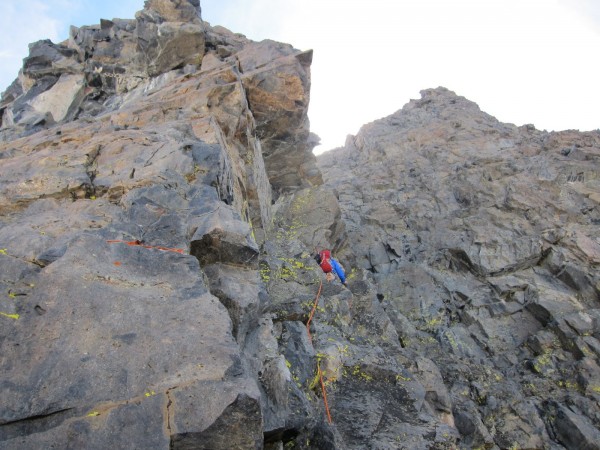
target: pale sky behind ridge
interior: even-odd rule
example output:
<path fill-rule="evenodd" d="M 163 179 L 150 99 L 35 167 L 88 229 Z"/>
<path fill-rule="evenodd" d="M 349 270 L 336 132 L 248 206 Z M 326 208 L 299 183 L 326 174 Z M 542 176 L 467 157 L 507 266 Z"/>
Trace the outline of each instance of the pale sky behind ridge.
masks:
<path fill-rule="evenodd" d="M 412 99 L 420 97 L 419 90 L 443 86 L 477 103 L 481 109 L 502 121 L 520 125 L 532 123 L 539 129 L 553 130 L 574 129 L 585 131 L 600 129 L 600 1 L 595 0 L 288 0 L 201 0 L 203 19 L 213 25 L 222 25 L 253 40 L 271 39 L 288 43 L 301 50 L 314 49 L 310 110 L 311 130 L 321 137 L 322 145 L 316 148 L 316 153 L 343 145 L 348 134 L 356 134 L 362 125 L 394 113 Z M 2 0 L 0 8 L 0 91 L 4 91 L 16 77 L 30 43 L 44 38 L 57 43 L 67 38 L 70 25 L 80 26 L 98 24 L 101 18 L 134 18 L 135 12 L 143 8 L 143 0 Z"/>

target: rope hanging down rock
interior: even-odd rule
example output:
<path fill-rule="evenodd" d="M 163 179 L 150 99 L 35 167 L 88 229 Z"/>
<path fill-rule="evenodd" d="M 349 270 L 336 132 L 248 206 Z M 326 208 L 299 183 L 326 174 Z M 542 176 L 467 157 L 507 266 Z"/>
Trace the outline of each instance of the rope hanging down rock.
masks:
<path fill-rule="evenodd" d="M 315 300 L 314 305 L 308 319 L 306 326 L 307 331 L 309 339 L 312 345 L 312 336 L 310 332 L 310 324 L 312 320 L 315 313 L 322 288 L 322 281 L 321 279 L 320 284 Z"/>
<path fill-rule="evenodd" d="M 317 359 L 317 369 L 323 396 L 323 399 L 328 420 L 331 425 L 332 420 L 328 403 L 326 390 L 325 385 L 323 378 L 323 374 L 320 368 L 320 364 Z M 310 324 L 313 318 L 317 308 L 318 303 L 322 288 L 322 279 L 320 284 L 315 300 L 313 307 L 306 325 L 307 332 L 309 339 L 312 345 L 312 336 L 310 332 Z"/>

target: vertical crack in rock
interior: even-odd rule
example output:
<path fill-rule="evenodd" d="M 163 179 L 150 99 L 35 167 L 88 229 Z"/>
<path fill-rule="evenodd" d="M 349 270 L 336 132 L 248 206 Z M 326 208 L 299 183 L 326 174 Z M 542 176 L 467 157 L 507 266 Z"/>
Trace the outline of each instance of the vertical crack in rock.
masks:
<path fill-rule="evenodd" d="M 170 437 L 174 435 L 175 430 L 172 429 L 173 418 L 174 412 L 173 398 L 171 396 L 171 391 L 177 387 L 173 387 L 166 390 L 165 394 L 166 398 L 166 403 L 164 413 L 164 421 L 165 431 L 166 435 Z M 171 446 L 172 449 L 172 443 Z"/>
<path fill-rule="evenodd" d="M 101 153 L 102 145 L 97 144 L 95 148 L 90 152 L 86 156 L 86 160 L 84 164 L 86 174 L 89 178 L 89 182 L 83 186 L 85 190 L 85 198 L 90 198 L 96 196 L 96 191 L 95 180 L 98 173 L 98 159 Z"/>

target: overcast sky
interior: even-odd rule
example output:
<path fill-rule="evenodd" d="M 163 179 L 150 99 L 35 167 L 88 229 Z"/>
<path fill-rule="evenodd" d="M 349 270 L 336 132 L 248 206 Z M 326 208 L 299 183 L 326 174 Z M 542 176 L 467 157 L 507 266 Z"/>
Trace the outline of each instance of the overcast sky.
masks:
<path fill-rule="evenodd" d="M 595 0 L 201 0 L 203 19 L 214 25 L 222 25 L 253 40 L 272 39 L 289 43 L 302 50 L 314 49 L 310 111 L 311 129 L 323 139 L 317 152 L 343 145 L 347 134 L 356 134 L 361 125 L 393 113 L 419 94 L 422 89 L 444 86 L 477 103 L 481 109 L 502 121 L 521 125 L 532 122 L 538 129 L 556 130 L 573 129 L 584 131 L 600 128 L 600 1 Z M 143 9 L 143 0 L 2 0 L 0 19 L 0 90 L 4 90 L 14 79 L 28 51 L 27 44 L 46 37 L 57 43 L 67 38 L 70 25 L 90 25 L 98 23 L 100 18 L 134 18 L 135 11 Z"/>

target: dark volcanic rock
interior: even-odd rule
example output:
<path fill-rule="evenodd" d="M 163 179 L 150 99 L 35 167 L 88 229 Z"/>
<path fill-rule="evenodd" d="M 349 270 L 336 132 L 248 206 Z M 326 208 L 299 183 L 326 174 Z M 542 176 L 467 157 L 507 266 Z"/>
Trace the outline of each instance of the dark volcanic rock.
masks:
<path fill-rule="evenodd" d="M 323 177 L 311 152 L 316 141 L 308 126 L 311 52 L 268 40 L 258 43 L 201 20 L 198 0 L 150 0 L 134 19 L 101 20 L 99 25 L 73 27 L 66 43 L 35 42 L 18 78 L 2 96 L 0 115 L 0 448 L 315 449 L 598 448 L 600 417 L 600 260 L 598 163 L 600 134 L 570 131 L 551 133 L 500 123 L 473 103 L 443 88 L 429 90 L 394 115 L 367 125 L 343 147 L 318 158 Z M 348 284 L 326 281 L 312 254 L 328 247 L 346 269 Z"/>
<path fill-rule="evenodd" d="M 290 428 L 311 436 L 320 425 L 314 418 L 313 406 L 292 381 L 284 359 L 271 339 L 261 335 L 270 319 L 263 315 L 269 301 L 257 265 L 273 219 L 273 194 L 320 182 L 308 138 L 307 121 L 310 57 L 288 45 L 270 41 L 259 44 L 201 21 L 199 1 L 149 1 L 134 20 L 103 20 L 97 25 L 72 29 L 69 41 L 55 45 L 49 41 L 34 43 L 18 79 L 2 98 L 0 138 L 0 332 L 0 448 L 263 448 L 266 432 L 276 441 Z M 263 147 L 277 153 L 270 162 L 263 154 Z M 263 141 L 257 136 L 272 136 L 278 143 Z"/>
<path fill-rule="evenodd" d="M 475 104 L 443 88 L 428 90 L 395 114 L 364 126 L 356 136 L 349 136 L 344 147 L 321 155 L 318 160 L 327 187 L 337 193 L 348 244 L 340 250 L 340 257 L 365 270 L 377 289 L 377 296 L 395 328 L 405 354 L 408 350 L 417 363 L 414 376 L 425 387 L 430 411 L 457 429 L 461 448 L 596 448 L 600 414 L 598 395 L 588 388 L 597 385 L 597 312 L 600 307 L 598 267 L 600 260 L 598 157 L 600 153 L 600 134 L 570 131 L 551 133 L 501 123 L 481 111 Z"/>

